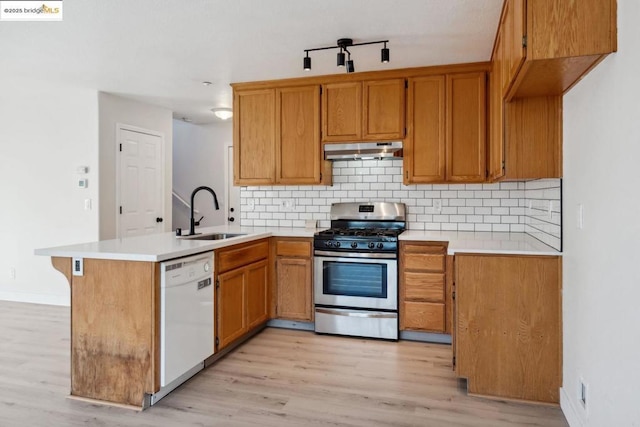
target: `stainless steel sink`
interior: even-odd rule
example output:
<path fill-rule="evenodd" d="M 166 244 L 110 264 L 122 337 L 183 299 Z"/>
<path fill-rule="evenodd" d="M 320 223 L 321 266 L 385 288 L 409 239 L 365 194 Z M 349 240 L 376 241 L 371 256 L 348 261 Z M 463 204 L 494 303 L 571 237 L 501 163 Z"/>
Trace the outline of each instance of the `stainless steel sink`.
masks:
<path fill-rule="evenodd" d="M 219 240 L 236 237 L 245 235 L 247 234 L 235 233 L 237 234 L 231 233 L 213 233 L 211 234 L 206 234 L 191 236 L 184 236 L 184 238 L 194 240 Z"/>

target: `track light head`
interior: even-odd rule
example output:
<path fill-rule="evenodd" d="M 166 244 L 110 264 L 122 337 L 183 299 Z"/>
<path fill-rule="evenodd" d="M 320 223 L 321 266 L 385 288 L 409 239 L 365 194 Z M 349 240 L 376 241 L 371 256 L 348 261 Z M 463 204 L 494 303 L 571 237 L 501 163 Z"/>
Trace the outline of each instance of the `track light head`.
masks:
<path fill-rule="evenodd" d="M 355 71 L 354 64 L 353 60 L 349 59 L 346 63 L 346 69 L 347 73 L 352 73 Z"/>
<path fill-rule="evenodd" d="M 385 41 L 384 46 L 381 50 L 381 62 L 384 63 L 388 63 L 390 60 L 390 52 L 388 48 L 386 47 L 386 43 Z"/>
<path fill-rule="evenodd" d="M 311 69 L 311 59 L 308 55 L 308 52 L 306 52 L 307 56 L 303 58 L 303 67 L 304 71 L 310 71 Z"/>
<path fill-rule="evenodd" d="M 341 51 L 337 54 L 337 66 L 342 67 L 346 66 L 345 65 L 345 54 L 341 47 Z"/>

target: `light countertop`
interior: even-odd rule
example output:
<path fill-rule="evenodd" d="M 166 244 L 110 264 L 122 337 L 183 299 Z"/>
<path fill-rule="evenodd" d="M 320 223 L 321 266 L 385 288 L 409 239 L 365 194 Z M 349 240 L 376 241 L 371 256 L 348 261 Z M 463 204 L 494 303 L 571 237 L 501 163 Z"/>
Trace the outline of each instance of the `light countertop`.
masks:
<path fill-rule="evenodd" d="M 222 233 L 244 234 L 245 235 L 219 240 L 196 240 L 185 238 L 177 238 L 173 232 L 163 233 L 86 243 L 57 247 L 38 249 L 34 250 L 36 255 L 120 260 L 157 262 L 213 250 L 232 245 L 273 236 L 280 237 L 313 237 L 315 233 L 323 229 L 309 228 L 263 227 L 250 227 L 230 226 L 201 227 L 196 230 L 199 234 Z"/>
<path fill-rule="evenodd" d="M 158 262 L 222 248 L 228 246 L 268 237 L 304 237 L 311 238 L 321 228 L 251 227 L 230 226 L 203 227 L 196 230 L 201 234 L 222 233 L 244 234 L 240 236 L 219 240 L 196 240 L 185 238 L 177 238 L 173 232 L 77 244 L 73 245 L 38 249 L 34 250 L 36 255 L 137 261 Z M 466 253 L 537 255 L 562 255 L 557 250 L 524 233 L 467 232 L 428 231 L 407 230 L 398 237 L 402 241 L 448 241 L 448 254 Z"/>
<path fill-rule="evenodd" d="M 439 241 L 448 242 L 448 254 L 453 255 L 457 253 L 505 254 L 524 255 L 547 255 L 558 256 L 562 253 L 529 235 L 524 233 L 490 232 L 433 231 L 407 230 L 398 237 L 400 241 Z"/>

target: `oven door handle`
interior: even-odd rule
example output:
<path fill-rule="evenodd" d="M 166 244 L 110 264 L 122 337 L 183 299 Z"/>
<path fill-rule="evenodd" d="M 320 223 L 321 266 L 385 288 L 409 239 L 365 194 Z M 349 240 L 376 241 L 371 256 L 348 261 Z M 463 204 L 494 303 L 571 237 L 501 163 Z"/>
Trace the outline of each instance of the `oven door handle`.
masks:
<path fill-rule="evenodd" d="M 342 252 L 326 251 L 316 250 L 313 255 L 348 258 L 359 258 L 382 259 L 396 259 L 398 254 L 392 253 L 371 253 L 349 252 Z"/>
<path fill-rule="evenodd" d="M 365 312 L 355 312 L 347 311 L 335 310 L 324 308 L 317 308 L 314 310 L 318 313 L 343 316 L 349 317 L 372 318 L 397 318 L 397 313 L 389 313 L 373 312 L 369 313 Z"/>

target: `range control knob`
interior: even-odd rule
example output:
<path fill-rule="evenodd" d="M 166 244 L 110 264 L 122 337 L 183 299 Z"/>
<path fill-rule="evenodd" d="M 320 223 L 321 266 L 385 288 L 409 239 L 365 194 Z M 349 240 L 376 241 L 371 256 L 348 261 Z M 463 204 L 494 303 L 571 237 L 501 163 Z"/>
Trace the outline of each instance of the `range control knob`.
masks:
<path fill-rule="evenodd" d="M 351 248 L 355 248 L 353 249 L 357 248 L 357 242 L 352 242 L 351 244 Z"/>
<path fill-rule="evenodd" d="M 378 249 L 382 249 L 384 247 L 383 243 L 378 243 L 377 246 Z"/>
<path fill-rule="evenodd" d="M 375 245 L 373 242 L 369 242 L 368 245 L 369 248 L 372 249 L 376 246 Z"/>
<path fill-rule="evenodd" d="M 332 242 L 330 241 L 325 241 L 325 246 L 330 247 L 332 246 Z"/>
<path fill-rule="evenodd" d="M 341 244 L 338 240 L 338 242 L 335 242 L 334 246 L 337 248 L 338 248 L 342 245 Z"/>

